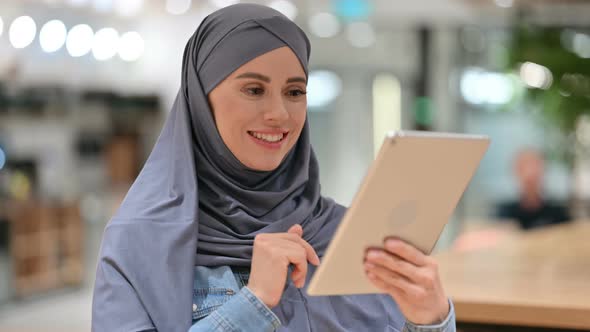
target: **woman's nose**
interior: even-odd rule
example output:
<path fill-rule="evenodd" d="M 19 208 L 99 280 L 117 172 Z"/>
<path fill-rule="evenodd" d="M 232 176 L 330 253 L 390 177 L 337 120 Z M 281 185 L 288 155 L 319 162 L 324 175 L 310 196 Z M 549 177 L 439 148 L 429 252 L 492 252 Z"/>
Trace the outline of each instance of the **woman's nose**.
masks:
<path fill-rule="evenodd" d="M 270 121 L 279 123 L 285 121 L 289 118 L 289 114 L 283 99 L 279 96 L 273 96 L 270 103 L 268 103 L 267 108 L 264 113 L 264 121 Z"/>

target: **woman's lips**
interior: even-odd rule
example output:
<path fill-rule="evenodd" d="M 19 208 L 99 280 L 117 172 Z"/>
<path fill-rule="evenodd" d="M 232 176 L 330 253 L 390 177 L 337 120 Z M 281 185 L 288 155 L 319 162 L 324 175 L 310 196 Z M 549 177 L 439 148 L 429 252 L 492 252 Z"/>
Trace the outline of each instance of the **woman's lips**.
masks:
<path fill-rule="evenodd" d="M 287 132 L 277 132 L 267 133 L 269 132 L 248 131 L 248 136 L 257 144 L 265 148 L 273 150 L 280 149 L 280 148 L 286 140 L 289 133 Z M 277 141 L 272 141 L 281 135 L 283 136 Z"/>

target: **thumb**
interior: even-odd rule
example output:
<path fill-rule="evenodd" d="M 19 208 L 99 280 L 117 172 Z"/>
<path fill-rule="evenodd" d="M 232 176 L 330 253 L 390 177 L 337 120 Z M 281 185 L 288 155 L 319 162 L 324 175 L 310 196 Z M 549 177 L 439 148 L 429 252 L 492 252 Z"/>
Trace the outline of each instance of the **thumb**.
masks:
<path fill-rule="evenodd" d="M 303 234 L 303 230 L 301 226 L 302 225 L 296 224 L 289 228 L 288 233 L 291 233 L 296 234 L 301 237 Z"/>

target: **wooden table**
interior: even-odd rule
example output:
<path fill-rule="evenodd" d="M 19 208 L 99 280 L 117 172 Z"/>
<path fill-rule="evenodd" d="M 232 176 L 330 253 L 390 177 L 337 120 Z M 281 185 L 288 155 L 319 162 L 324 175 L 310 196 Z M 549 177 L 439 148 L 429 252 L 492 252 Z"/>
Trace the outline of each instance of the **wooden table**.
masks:
<path fill-rule="evenodd" d="M 558 329 L 573 329 L 590 330 L 590 221 L 580 221 L 572 223 L 526 232 L 514 231 L 504 233 L 495 244 L 487 247 L 459 252 L 455 251 L 443 252 L 435 256 L 439 262 L 441 276 L 446 292 L 454 301 L 458 322 L 520 326 L 543 327 Z"/>

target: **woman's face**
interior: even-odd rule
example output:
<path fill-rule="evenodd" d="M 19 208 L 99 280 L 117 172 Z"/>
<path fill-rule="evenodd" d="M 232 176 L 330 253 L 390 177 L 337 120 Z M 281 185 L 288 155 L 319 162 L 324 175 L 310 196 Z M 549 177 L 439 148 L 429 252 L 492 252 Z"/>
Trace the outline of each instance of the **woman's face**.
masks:
<path fill-rule="evenodd" d="M 297 141 L 303 127 L 306 116 L 306 76 L 300 62 L 290 48 L 285 46 L 261 55 L 243 65 L 226 78 L 211 91 L 208 96 L 217 128 L 225 144 L 239 161 L 250 169 L 269 171 L 278 167 L 283 159 Z"/>

